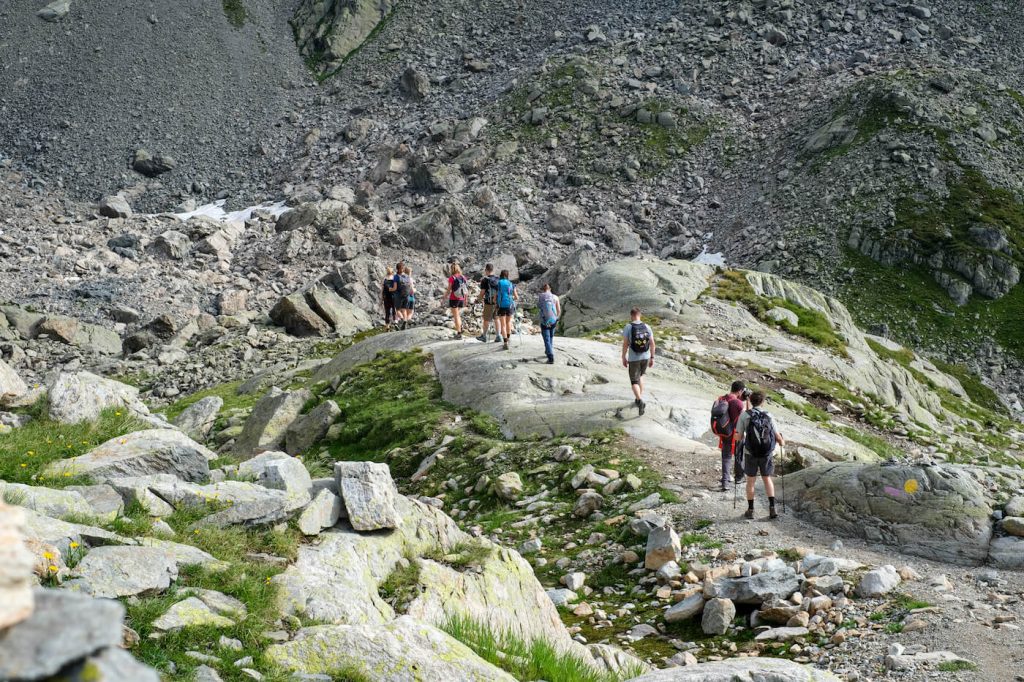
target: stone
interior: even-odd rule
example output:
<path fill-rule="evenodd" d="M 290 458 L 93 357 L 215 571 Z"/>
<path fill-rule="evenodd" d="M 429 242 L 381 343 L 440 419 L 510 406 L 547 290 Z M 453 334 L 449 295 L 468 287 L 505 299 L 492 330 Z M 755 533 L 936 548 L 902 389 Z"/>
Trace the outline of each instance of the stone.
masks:
<path fill-rule="evenodd" d="M 156 548 L 127 546 L 104 546 L 91 549 L 71 573 L 71 579 L 64 584 L 66 588 L 96 597 L 111 598 L 157 594 L 167 589 L 178 574 L 177 564 L 164 552 Z"/>
<path fill-rule="evenodd" d="M 1009 536 L 995 539 L 991 544 L 989 560 L 994 567 L 1005 569 L 1024 569 L 1024 538 Z"/>
<path fill-rule="evenodd" d="M 198 482 L 207 480 L 209 476 L 209 461 L 216 458 L 216 454 L 192 440 L 179 431 L 171 429 L 148 429 L 113 438 L 81 456 L 54 462 L 46 468 L 46 475 L 57 477 L 65 473 L 88 476 L 95 481 L 104 482 L 112 479 L 159 474 L 170 474 L 183 481 Z"/>
<path fill-rule="evenodd" d="M 685 598 L 671 607 L 665 612 L 664 617 L 665 621 L 669 623 L 674 623 L 688 620 L 700 614 L 703 610 L 705 605 L 705 601 L 702 593 L 697 592 Z"/>
<path fill-rule="evenodd" d="M 796 313 L 788 309 L 780 307 L 775 307 L 768 310 L 766 314 L 767 317 L 772 320 L 779 323 L 785 323 L 793 327 L 797 327 L 799 324 L 799 319 Z"/>
<path fill-rule="evenodd" d="M 194 670 L 194 682 L 223 682 L 222 678 L 219 675 L 214 669 L 206 665 L 201 665 Z"/>
<path fill-rule="evenodd" d="M 755 641 L 779 641 L 784 642 L 808 635 L 810 631 L 805 627 L 781 627 L 777 628 L 771 628 L 755 635 Z"/>
<path fill-rule="evenodd" d="M 285 328 L 288 333 L 296 337 L 324 336 L 331 332 L 331 325 L 313 310 L 307 302 L 305 296 L 299 292 L 280 298 L 270 312 L 270 318 L 277 325 Z"/>
<path fill-rule="evenodd" d="M 976 565 L 986 560 L 992 535 L 991 508 L 984 488 L 964 469 L 951 465 L 922 466 L 914 465 L 884 466 L 880 465 L 838 462 L 787 474 L 787 501 L 798 514 L 815 525 L 838 533 L 899 547 L 902 552 L 948 563 Z M 904 491 L 904 485 L 913 478 L 918 486 L 912 495 Z"/>
<path fill-rule="evenodd" d="M 326 436 L 330 428 L 341 415 L 341 410 L 334 401 L 328 399 L 323 402 L 304 415 L 297 418 L 287 427 L 284 440 L 285 452 L 291 455 L 298 455 L 309 450 Z"/>
<path fill-rule="evenodd" d="M 164 632 L 179 630 L 185 627 L 199 626 L 230 627 L 236 624 L 233 620 L 217 613 L 202 600 L 197 597 L 189 597 L 174 604 L 163 614 L 153 621 L 152 625 L 154 629 Z"/>
<path fill-rule="evenodd" d="M 576 501 L 573 511 L 574 515 L 581 518 L 586 518 L 604 506 L 604 497 L 598 493 L 593 491 L 589 491 L 582 494 Z"/>
<path fill-rule="evenodd" d="M 858 595 L 865 598 L 875 598 L 883 596 L 893 590 L 901 583 L 901 579 L 895 568 L 891 565 L 886 565 L 867 572 L 862 577 L 856 589 Z"/>
<path fill-rule="evenodd" d="M 226 316 L 235 316 L 244 313 L 248 308 L 248 293 L 242 289 L 228 289 L 219 294 L 217 300 L 217 310 L 219 315 Z"/>
<path fill-rule="evenodd" d="M 50 418 L 61 423 L 69 424 L 97 421 L 103 411 L 109 409 L 121 409 L 135 414 L 148 415 L 148 410 L 138 399 L 138 389 L 88 372 L 61 372 L 48 388 Z"/>
<path fill-rule="evenodd" d="M 647 537 L 645 560 L 645 568 L 649 570 L 657 570 L 670 561 L 678 562 L 681 557 L 681 546 L 679 537 L 670 524 L 666 524 L 651 531 Z"/>
<path fill-rule="evenodd" d="M 7 500 L 20 506 L 53 517 L 61 517 L 69 515 L 87 516 L 93 514 L 93 509 L 80 493 L 68 490 L 54 489 L 0 481 L 0 496 Z"/>
<path fill-rule="evenodd" d="M 340 296 L 332 289 L 318 283 L 308 290 L 305 294 L 306 300 L 312 310 L 320 316 L 338 335 L 347 336 L 371 329 L 373 324 L 368 314 L 364 311 Z"/>
<path fill-rule="evenodd" d="M 523 483 L 518 473 L 514 472 L 507 472 L 495 478 L 494 485 L 495 493 L 499 499 L 506 501 L 514 501 L 520 498 L 524 491 Z"/>
<path fill-rule="evenodd" d="M 275 222 L 275 231 L 279 233 L 288 232 L 306 227 L 313 224 L 317 219 L 319 215 L 319 210 L 316 203 L 307 203 L 282 213 Z"/>
<path fill-rule="evenodd" d="M 1024 496 L 1019 495 L 1010 498 L 1006 504 L 1004 510 L 1005 516 L 1018 517 L 1024 517 Z"/>
<path fill-rule="evenodd" d="M 112 486 L 105 484 L 83 486 L 67 486 L 64 491 L 77 493 L 83 497 L 91 510 L 90 514 L 104 521 L 112 521 L 122 514 L 124 504 L 121 496 Z"/>
<path fill-rule="evenodd" d="M 118 647 L 122 640 L 122 622 L 125 611 L 120 603 L 110 600 L 98 600 L 66 590 L 37 589 L 34 593 L 35 609 L 30 617 L 7 629 L 0 638 L 0 680 L 30 680 L 45 679 L 55 675 L 67 665 L 108 647 Z"/>
<path fill-rule="evenodd" d="M 754 575 L 735 578 L 721 578 L 712 582 L 705 582 L 704 597 L 709 598 L 727 598 L 738 604 L 749 604 L 760 605 L 771 598 L 786 599 L 800 588 L 800 582 L 792 568 L 780 562 Z"/>
<path fill-rule="evenodd" d="M 344 504 L 349 522 L 354 530 L 361 531 L 369 531 L 394 528 L 401 522 L 396 506 L 395 500 L 398 495 L 387 464 L 368 462 L 336 462 L 335 473 L 339 492 Z"/>
<path fill-rule="evenodd" d="M 340 498 L 330 491 L 325 489 L 318 492 L 299 517 L 297 524 L 300 531 L 305 535 L 310 536 L 317 535 L 323 530 L 334 526 L 338 521 L 341 515 L 342 503 Z"/>
<path fill-rule="evenodd" d="M 1004 532 L 1010 535 L 1018 537 L 1024 537 L 1024 517 L 1009 516 L 1002 519 L 1001 526 Z"/>
<path fill-rule="evenodd" d="M 550 231 L 559 234 L 573 231 L 579 227 L 586 219 L 586 215 L 582 208 L 574 204 L 566 202 L 560 202 L 553 205 L 549 211 L 547 224 Z"/>
<path fill-rule="evenodd" d="M 300 416 L 301 411 L 308 401 L 312 399 L 312 394 L 306 389 L 295 391 L 283 391 L 274 386 L 257 402 L 245 423 L 242 432 L 236 440 L 233 450 L 240 457 L 251 457 L 261 451 L 278 449 L 283 445 L 288 427 Z"/>
<path fill-rule="evenodd" d="M 119 195 L 102 197 L 98 205 L 98 211 L 101 216 L 112 218 L 128 218 L 133 215 L 133 211 L 125 198 Z"/>
<path fill-rule="evenodd" d="M 578 599 L 578 594 L 573 590 L 566 588 L 555 588 L 547 590 L 547 595 L 556 607 L 565 606 Z"/>
<path fill-rule="evenodd" d="M 302 462 L 291 456 L 281 452 L 266 452 L 243 462 L 237 467 L 240 476 L 253 478 L 258 485 L 268 489 L 284 491 L 292 503 L 290 507 L 294 509 L 305 505 L 311 500 L 312 479 Z"/>
<path fill-rule="evenodd" d="M 563 576 L 562 575 L 561 582 L 566 588 L 575 592 L 579 592 L 583 588 L 586 578 L 586 574 L 581 572 L 574 572 Z"/>
<path fill-rule="evenodd" d="M 36 16 L 41 19 L 48 22 L 55 22 L 60 20 L 67 16 L 70 12 L 71 0 L 54 0 L 36 12 Z"/>
<path fill-rule="evenodd" d="M 413 66 L 409 66 L 403 72 L 400 78 L 399 84 L 402 91 L 412 98 L 420 100 L 424 99 L 430 94 L 431 88 L 429 77 L 423 72 Z"/>
<path fill-rule="evenodd" d="M 660 582 L 667 582 L 678 579 L 683 575 L 679 565 L 674 561 L 669 561 L 661 566 L 657 571 L 656 575 Z"/>
<path fill-rule="evenodd" d="M 0 404 L 13 399 L 20 397 L 28 392 L 28 387 L 15 371 L 0 358 Z"/>
<path fill-rule="evenodd" d="M 635 513 L 639 511 L 654 509 L 662 505 L 662 499 L 660 493 L 655 492 L 628 506 L 627 511 L 631 513 Z"/>
<path fill-rule="evenodd" d="M 24 545 L 25 512 L 21 508 L 5 504 L 0 494 L 0 632 L 7 628 L 25 620 L 31 616 L 34 604 L 32 572 L 36 557 Z M 5 647 L 0 639 L 0 652 Z"/>
<path fill-rule="evenodd" d="M 147 248 L 147 251 L 162 257 L 174 260 L 182 260 L 187 256 L 191 248 L 191 242 L 186 234 L 176 230 L 166 230 L 155 238 Z"/>
<path fill-rule="evenodd" d="M 68 669 L 61 672 L 60 678 L 62 682 L 160 682 L 160 675 L 154 670 L 140 663 L 127 652 L 122 649 L 114 647 L 104 649 Z"/>
<path fill-rule="evenodd" d="M 741 657 L 718 661 L 658 670 L 632 678 L 629 682 L 769 682 L 839 682 L 839 678 L 827 671 L 819 670 L 809 665 L 802 665 L 786 659 L 753 657 Z"/>
<path fill-rule="evenodd" d="M 189 406 L 184 410 L 173 420 L 173 424 L 180 429 L 190 438 L 199 442 L 205 441 L 214 427 L 218 415 L 225 401 L 219 396 L 207 396 Z"/>
<path fill-rule="evenodd" d="M 177 165 L 176 160 L 167 155 L 161 154 L 152 154 L 144 149 L 138 149 L 133 156 L 132 167 L 134 170 L 147 177 L 153 177 L 172 171 Z"/>
<path fill-rule="evenodd" d="M 736 615 L 736 608 L 731 600 L 716 598 L 707 601 L 704 605 L 701 627 L 704 633 L 708 635 L 725 635 Z"/>
<path fill-rule="evenodd" d="M 422 163 L 415 166 L 411 174 L 412 185 L 417 189 L 435 192 L 441 192 L 449 194 L 458 194 L 466 188 L 466 181 L 459 167 L 451 164 L 435 163 Z M 447 209 L 438 213 L 435 217 L 445 216 L 450 220 L 457 217 L 453 209 Z"/>
<path fill-rule="evenodd" d="M 465 645 L 435 627 L 405 615 L 383 625 L 326 625 L 302 628 L 292 641 L 269 646 L 264 655 L 269 662 L 286 670 L 307 674 L 328 675 L 349 666 L 359 670 L 373 671 L 375 680 L 463 680 L 467 682 L 514 682 L 514 678 L 480 658 Z"/>

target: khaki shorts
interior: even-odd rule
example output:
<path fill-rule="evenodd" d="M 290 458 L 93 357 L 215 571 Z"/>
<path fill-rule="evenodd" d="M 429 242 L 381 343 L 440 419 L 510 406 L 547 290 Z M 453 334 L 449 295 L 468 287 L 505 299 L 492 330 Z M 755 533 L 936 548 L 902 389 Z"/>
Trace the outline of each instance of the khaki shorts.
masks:
<path fill-rule="evenodd" d="M 483 306 L 483 321 L 490 321 L 494 319 L 496 311 L 496 304 L 486 304 L 486 302 Z"/>
<path fill-rule="evenodd" d="M 649 359 L 644 359 L 646 360 L 633 361 L 628 362 L 628 372 L 631 385 L 639 384 L 642 376 L 644 376 L 649 364 Z"/>

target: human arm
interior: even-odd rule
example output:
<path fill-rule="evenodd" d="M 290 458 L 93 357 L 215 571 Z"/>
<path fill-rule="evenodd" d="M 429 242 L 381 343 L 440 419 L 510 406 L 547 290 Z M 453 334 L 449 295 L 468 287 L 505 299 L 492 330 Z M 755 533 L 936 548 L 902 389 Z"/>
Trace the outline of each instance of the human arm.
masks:
<path fill-rule="evenodd" d="M 621 359 L 623 367 L 628 367 L 627 354 L 629 347 L 629 339 L 624 335 L 622 344 Z"/>
<path fill-rule="evenodd" d="M 650 331 L 650 358 L 648 363 L 649 367 L 653 367 L 655 360 L 656 344 L 653 332 L 649 325 L 648 328 Z"/>
<path fill-rule="evenodd" d="M 782 435 L 773 419 L 775 418 L 771 418 L 772 420 L 772 425 L 775 432 L 777 444 L 781 446 L 785 446 L 786 442 L 784 437 Z"/>
<path fill-rule="evenodd" d="M 555 295 L 555 302 L 556 316 L 559 320 L 562 316 L 562 312 L 560 304 L 560 298 Z"/>

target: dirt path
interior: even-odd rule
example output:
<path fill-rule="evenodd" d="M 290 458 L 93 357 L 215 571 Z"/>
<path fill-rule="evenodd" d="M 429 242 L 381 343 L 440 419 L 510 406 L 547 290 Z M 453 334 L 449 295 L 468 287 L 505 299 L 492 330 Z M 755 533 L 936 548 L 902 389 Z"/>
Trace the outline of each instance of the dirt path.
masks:
<path fill-rule="evenodd" d="M 851 559 L 873 566 L 891 564 L 899 568 L 909 564 L 923 579 L 903 584 L 898 590 L 937 606 L 936 612 L 919 615 L 928 624 L 923 630 L 893 634 L 879 632 L 873 636 L 853 639 L 831 651 L 833 672 L 858 671 L 863 679 L 896 680 L 965 680 L 993 682 L 1024 680 L 1024 649 L 1020 648 L 1021 634 L 1012 625 L 1024 623 L 1024 575 L 1010 571 L 997 571 L 1000 582 L 993 586 L 976 579 L 986 568 L 973 568 L 933 562 L 899 553 L 895 548 L 873 545 L 851 538 L 840 538 L 800 520 L 790 508 L 773 522 L 767 519 L 767 505 L 760 482 L 757 491 L 755 521 L 744 520 L 744 490 L 737 490 L 735 509 L 732 492 L 722 493 L 717 491 L 720 468 L 719 455 L 709 450 L 679 453 L 633 440 L 637 454 L 666 477 L 666 486 L 679 494 L 682 502 L 670 506 L 667 510 L 677 522 L 688 527 L 702 518 L 715 522 L 703 532 L 740 553 L 759 548 L 780 550 L 800 546 L 821 554 Z M 882 663 L 890 645 L 896 643 L 909 647 L 918 644 L 930 651 L 947 649 L 979 664 L 977 671 L 941 672 L 932 668 L 913 671 L 886 671 Z M 928 580 L 943 573 L 952 585 L 952 590 L 942 591 L 930 586 Z M 993 628 L 995 616 L 1017 618 L 1009 627 Z M 842 541 L 842 548 L 830 549 L 838 538 Z M 781 485 L 777 483 L 777 494 L 781 497 Z"/>

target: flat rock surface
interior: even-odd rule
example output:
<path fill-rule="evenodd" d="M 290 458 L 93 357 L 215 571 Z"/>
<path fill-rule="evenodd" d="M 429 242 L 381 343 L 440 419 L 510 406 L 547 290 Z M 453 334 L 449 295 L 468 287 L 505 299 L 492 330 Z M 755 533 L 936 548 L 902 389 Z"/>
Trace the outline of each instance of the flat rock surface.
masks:
<path fill-rule="evenodd" d="M 113 438 L 84 455 L 55 462 L 46 469 L 49 475 L 72 473 L 76 475 L 86 475 L 97 481 L 109 479 L 156 474 L 171 474 L 183 481 L 204 482 L 209 476 L 209 461 L 217 457 L 213 452 L 192 440 L 179 431 L 171 429 L 148 429 Z"/>
<path fill-rule="evenodd" d="M 168 588 L 178 574 L 178 565 L 164 550 L 152 547 L 106 546 L 92 549 L 72 571 L 72 579 L 66 583 L 66 588 L 94 596 L 109 598 L 156 594 Z"/>

